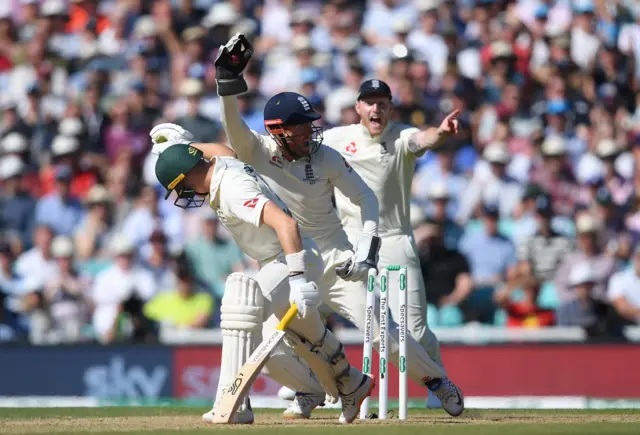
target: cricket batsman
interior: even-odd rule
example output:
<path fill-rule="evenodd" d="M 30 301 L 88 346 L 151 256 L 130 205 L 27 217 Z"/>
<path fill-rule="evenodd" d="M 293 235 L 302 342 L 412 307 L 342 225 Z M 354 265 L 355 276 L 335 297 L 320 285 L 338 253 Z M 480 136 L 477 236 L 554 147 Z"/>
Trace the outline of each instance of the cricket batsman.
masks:
<path fill-rule="evenodd" d="M 361 85 L 355 108 L 360 118 L 360 123 L 333 128 L 325 132 L 324 143 L 340 153 L 375 193 L 380 205 L 379 235 L 382 240 L 379 265 L 383 267 L 394 264 L 406 265 L 408 272 L 408 328 L 412 337 L 419 341 L 433 359 L 443 366 L 437 339 L 428 327 L 426 319 L 427 307 L 425 288 L 409 216 L 411 185 L 417 158 L 427 150 L 435 148 L 459 131 L 458 111 L 451 112 L 437 128 L 422 130 L 390 121 L 394 109 L 390 87 L 383 81 L 374 79 L 365 81 Z M 360 212 L 342 192 L 336 191 L 336 203 L 341 220 L 351 242 L 356 240 L 361 229 Z M 399 319 L 398 295 L 391 293 L 389 300 L 392 316 Z M 442 405 L 449 411 L 444 400 Z"/>
<path fill-rule="evenodd" d="M 216 398 L 221 398 L 225 389 L 230 388 L 237 372 L 260 342 L 263 323 L 272 311 L 280 320 L 294 302 L 298 308 L 298 316 L 289 323 L 289 330 L 323 360 L 334 380 L 342 403 L 343 423 L 350 423 L 357 417 L 361 403 L 374 389 L 374 380 L 349 364 L 343 352 L 343 346 L 325 326 L 317 308 L 323 297 L 315 282 L 323 276 L 323 261 L 313 240 L 300 234 L 297 223 L 289 210 L 252 167 L 234 158 L 232 150 L 220 145 L 208 149 L 212 156 L 206 159 L 196 146 L 170 146 L 160 152 L 155 168 L 157 178 L 167 191 L 165 199 L 174 191 L 178 194 L 174 205 L 184 208 L 199 207 L 207 200 L 243 252 L 260 263 L 261 268 L 255 280 L 238 273 L 232 274 L 227 281 L 221 307 L 222 316 L 223 348 L 220 379 Z M 235 423 L 252 423 L 255 418 L 246 397 L 235 418 Z M 205 420 L 212 419 L 216 409 L 214 404 L 213 410 L 204 415 Z"/>
<path fill-rule="evenodd" d="M 230 144 L 240 159 L 252 165 L 287 206 L 305 234 L 309 235 L 318 245 L 324 261 L 324 274 L 318 284 L 321 289 L 329 289 L 323 296 L 323 303 L 356 325 L 361 331 L 365 331 L 366 279 L 369 268 L 377 267 L 380 242 L 378 235 L 379 205 L 374 192 L 338 152 L 322 143 L 322 130 L 313 123 L 320 117 L 302 95 L 290 92 L 279 93 L 268 101 L 264 111 L 266 136 L 249 129 L 240 116 L 236 96 L 248 90 L 242 74 L 253 51 L 250 42 L 239 33 L 222 47 L 215 62 L 218 92 L 221 98 L 222 122 Z M 407 367 L 409 376 L 416 382 L 433 390 L 449 414 L 458 415 L 464 410 L 462 394 L 448 378 L 443 368 L 429 356 L 422 346 L 409 336 L 407 340 Z M 292 389 L 298 393 L 284 415 L 289 418 L 309 418 L 312 410 L 324 401 L 324 391 L 301 362 L 289 354 L 278 354 L 278 368 L 283 372 L 272 379 L 294 377 L 308 384 L 307 389 Z M 359 230 L 351 243 L 342 226 L 332 199 L 335 190 L 350 201 L 358 211 Z M 399 348 L 397 326 L 390 328 L 389 361 L 397 361 Z M 173 129 L 177 131 L 181 127 L 171 124 L 161 124 L 153 130 Z M 374 323 L 374 337 L 378 336 L 378 318 Z M 278 381 L 288 387 L 292 382 Z M 208 152 L 206 146 L 201 146 L 206 156 Z M 380 346 L 377 339 L 373 346 Z M 348 417 L 343 414 L 341 422 Z"/>

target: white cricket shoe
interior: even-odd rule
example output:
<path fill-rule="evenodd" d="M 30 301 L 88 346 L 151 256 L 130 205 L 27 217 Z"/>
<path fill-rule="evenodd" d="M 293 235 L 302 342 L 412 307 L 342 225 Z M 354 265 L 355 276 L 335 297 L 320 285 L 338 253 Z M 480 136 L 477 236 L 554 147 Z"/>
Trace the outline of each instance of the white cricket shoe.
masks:
<path fill-rule="evenodd" d="M 340 393 L 340 397 L 342 408 L 342 413 L 339 418 L 339 422 L 342 424 L 348 424 L 353 422 L 358 416 L 362 402 L 369 396 L 370 396 L 375 386 L 375 381 L 373 377 L 369 375 L 363 374 L 362 380 L 358 387 L 351 393 L 345 394 Z"/>
<path fill-rule="evenodd" d="M 247 405 L 241 405 L 233 419 L 231 423 L 236 424 L 253 424 L 255 418 L 249 401 Z M 214 424 L 215 406 L 213 409 L 206 413 L 202 417 L 203 421 L 207 423 Z"/>
<path fill-rule="evenodd" d="M 295 399 L 296 395 L 295 391 L 285 386 L 284 386 L 279 389 L 278 393 L 278 397 L 283 400 L 287 401 L 291 401 Z"/>
<path fill-rule="evenodd" d="M 309 419 L 313 410 L 319 406 L 324 405 L 325 399 L 325 394 L 307 393 L 295 393 L 293 401 L 289 404 L 288 408 L 284 411 L 283 415 L 285 419 Z"/>
<path fill-rule="evenodd" d="M 447 377 L 440 379 L 439 384 L 434 385 L 433 388 L 429 388 L 432 393 L 434 393 L 441 402 L 442 406 L 449 415 L 454 416 L 458 416 L 462 414 L 464 410 L 464 400 L 461 392 Z"/>

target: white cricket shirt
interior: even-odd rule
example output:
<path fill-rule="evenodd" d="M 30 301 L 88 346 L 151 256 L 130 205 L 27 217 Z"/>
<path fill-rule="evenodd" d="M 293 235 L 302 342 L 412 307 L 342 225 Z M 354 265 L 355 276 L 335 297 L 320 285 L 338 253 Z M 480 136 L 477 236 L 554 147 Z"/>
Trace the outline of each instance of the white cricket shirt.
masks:
<path fill-rule="evenodd" d="M 410 199 L 412 179 L 415 169 L 417 155 L 409 150 L 408 142 L 411 135 L 420 129 L 390 122 L 380 135 L 372 137 L 366 128 L 360 124 L 334 128 L 325 132 L 324 143 L 342 154 L 347 161 L 373 191 L 378 199 L 380 219 L 379 224 L 379 232 L 381 236 L 387 234 L 412 233 L 410 221 Z M 348 231 L 361 229 L 359 210 L 340 192 L 336 192 L 336 201 L 340 218 Z"/>
<path fill-rule="evenodd" d="M 272 201 L 287 214 L 292 215 L 286 206 L 270 188 L 251 166 L 231 157 L 216 157 L 210 188 L 210 207 L 214 209 L 223 225 L 229 230 L 233 238 L 243 252 L 250 257 L 262 263 L 271 260 L 283 252 L 277 233 L 270 227 L 260 223 L 262 211 L 267 202 Z"/>
<path fill-rule="evenodd" d="M 298 223 L 302 232 L 314 240 L 322 252 L 335 248 L 349 246 L 348 238 L 343 229 L 332 199 L 334 187 L 361 212 L 358 217 L 363 216 L 359 228 L 364 228 L 369 234 L 377 235 L 378 215 L 378 202 L 373 192 L 339 153 L 329 147 L 323 146 L 309 158 L 290 162 L 283 158 L 279 146 L 270 136 L 262 135 L 249 129 L 240 116 L 235 97 L 222 97 L 223 116 L 222 121 L 231 146 L 237 154 L 239 159 L 252 165 L 287 206 Z"/>

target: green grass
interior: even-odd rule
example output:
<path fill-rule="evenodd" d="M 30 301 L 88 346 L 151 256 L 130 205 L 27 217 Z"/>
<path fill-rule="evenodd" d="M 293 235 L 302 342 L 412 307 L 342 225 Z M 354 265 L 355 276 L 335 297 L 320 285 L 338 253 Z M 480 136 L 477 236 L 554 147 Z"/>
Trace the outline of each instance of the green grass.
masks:
<path fill-rule="evenodd" d="M 498 435 L 612 434 L 640 434 L 640 410 L 468 410 L 459 418 L 448 417 L 442 410 L 409 410 L 409 421 L 403 422 L 393 419 L 385 421 L 373 420 L 342 426 L 337 424 L 338 409 L 315 411 L 312 420 L 291 422 L 281 419 L 281 410 L 256 410 L 257 422 L 251 426 L 211 426 L 200 422 L 200 415 L 207 409 L 178 407 L 114 407 L 110 408 L 56 408 L 36 409 L 32 408 L 0 409 L 0 433 L 23 434 L 63 433 L 68 434 L 179 434 L 186 435 L 238 431 L 263 435 L 300 434 L 303 430 L 305 435 L 333 434 L 337 432 L 353 435 Z"/>

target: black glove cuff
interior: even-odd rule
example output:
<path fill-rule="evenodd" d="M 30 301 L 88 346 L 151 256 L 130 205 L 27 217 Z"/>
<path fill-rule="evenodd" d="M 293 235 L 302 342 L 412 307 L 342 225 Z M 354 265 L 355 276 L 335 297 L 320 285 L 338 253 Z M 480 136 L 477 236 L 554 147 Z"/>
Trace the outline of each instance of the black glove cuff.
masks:
<path fill-rule="evenodd" d="M 231 96 L 241 94 L 248 90 L 248 86 L 246 82 L 242 76 L 238 76 L 230 78 L 217 78 L 216 82 L 217 84 L 217 92 L 219 96 Z"/>
<path fill-rule="evenodd" d="M 373 236 L 367 256 L 367 260 L 375 263 L 377 262 L 379 250 L 381 246 L 381 238 L 377 236 Z"/>

